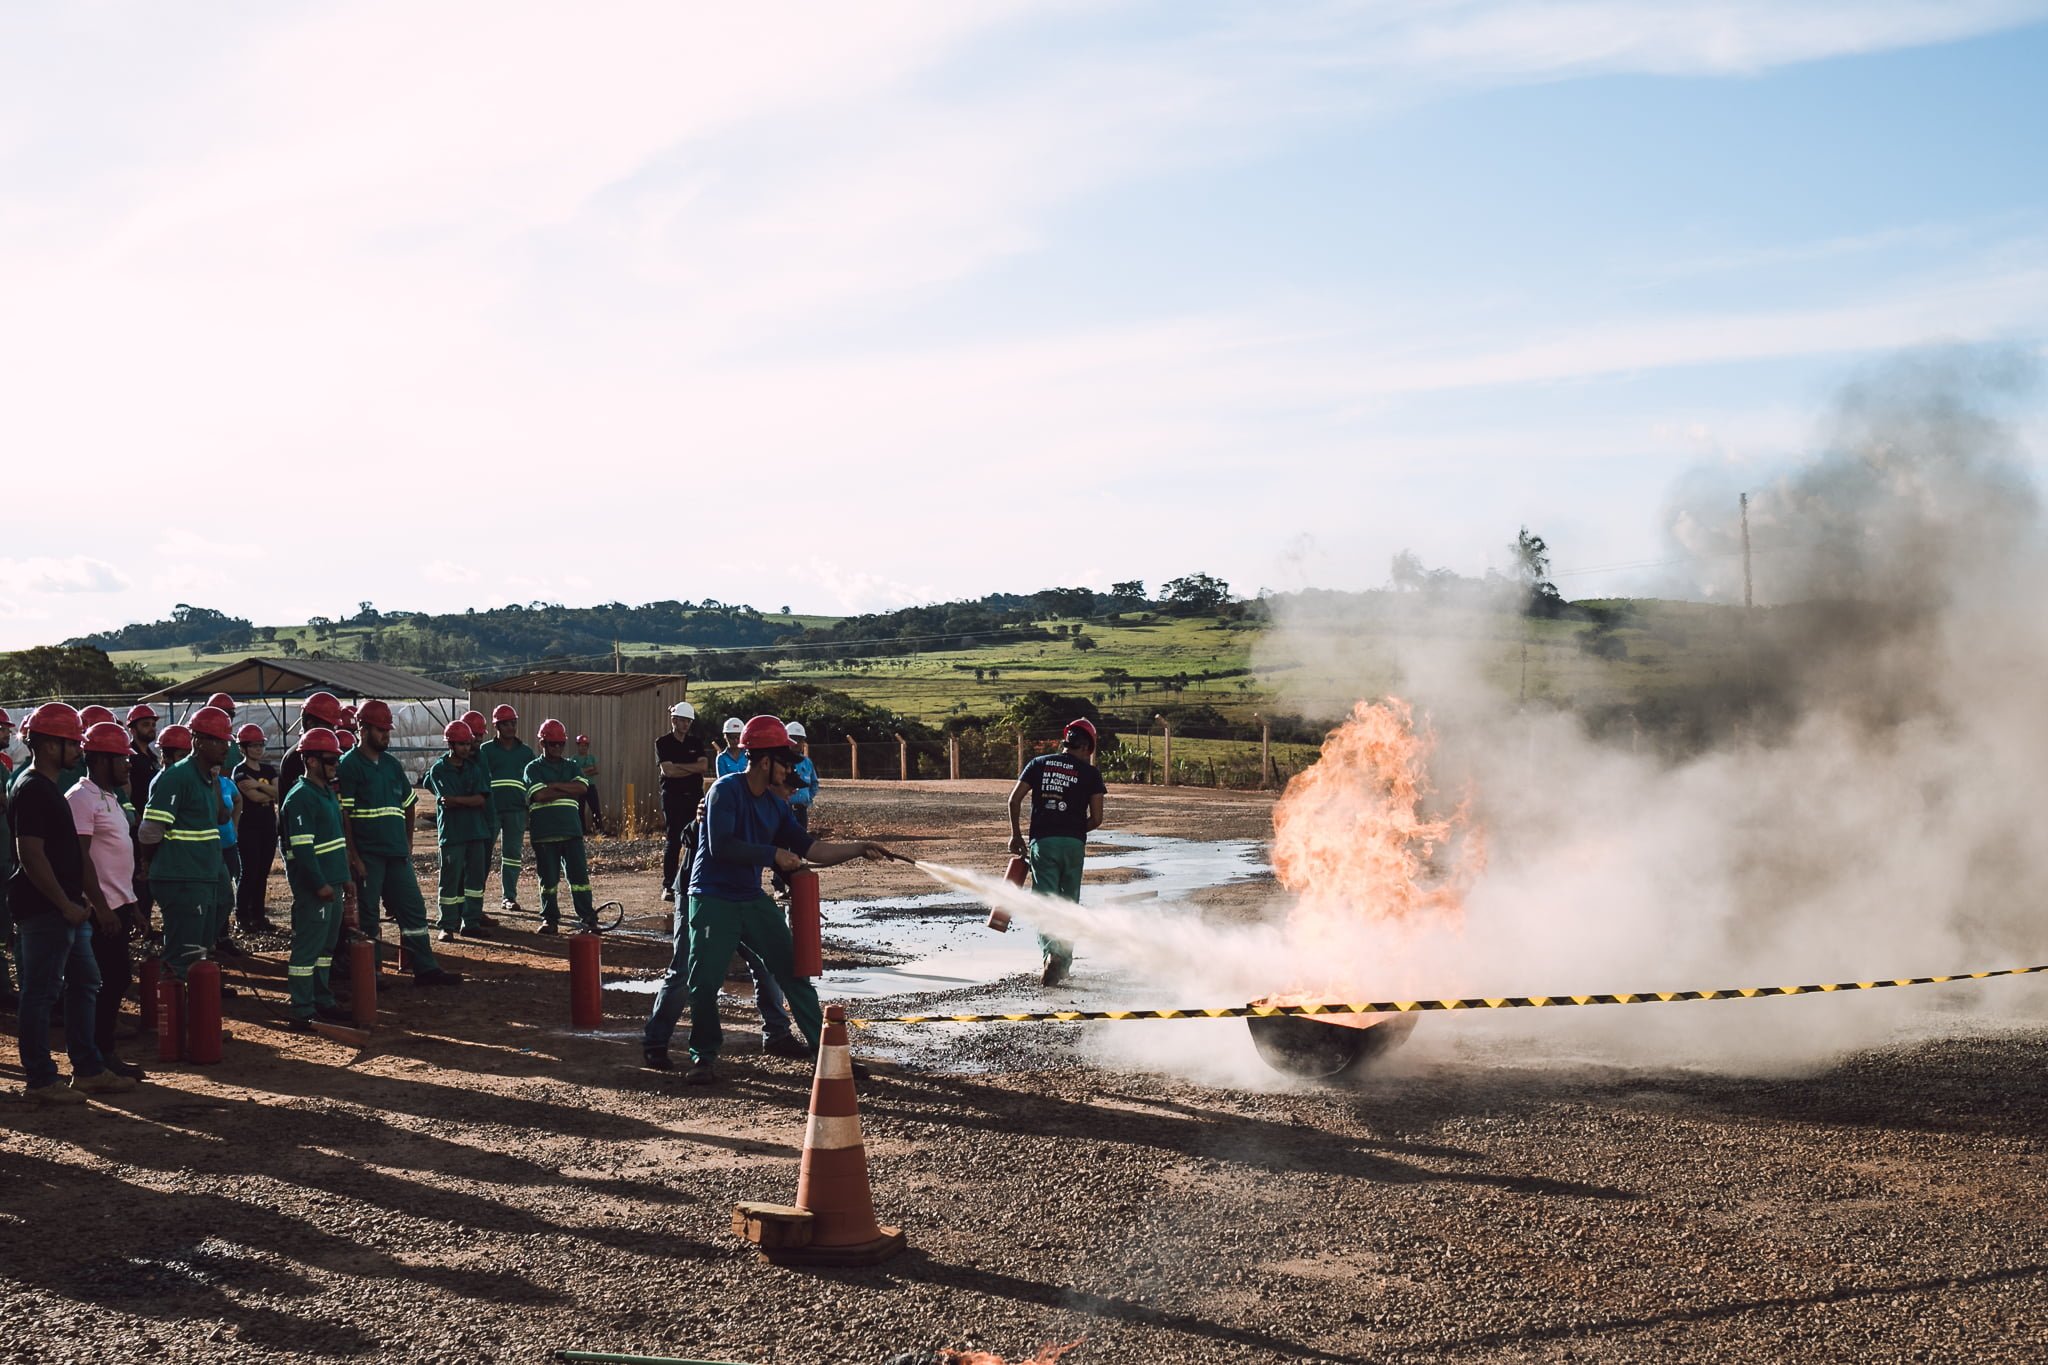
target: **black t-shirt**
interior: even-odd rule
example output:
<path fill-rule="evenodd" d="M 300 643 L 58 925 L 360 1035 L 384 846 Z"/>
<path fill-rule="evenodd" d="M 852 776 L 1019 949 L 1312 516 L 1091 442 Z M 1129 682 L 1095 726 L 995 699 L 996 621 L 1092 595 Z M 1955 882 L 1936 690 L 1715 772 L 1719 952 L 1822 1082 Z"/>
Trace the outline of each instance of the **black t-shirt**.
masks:
<path fill-rule="evenodd" d="M 139 814 L 146 806 L 149 788 L 160 766 L 154 750 L 146 745 L 136 745 L 131 742 L 130 769 L 130 796 L 133 809 Z"/>
<path fill-rule="evenodd" d="M 656 742 L 658 761 L 668 763 L 691 763 L 706 759 L 706 744 L 693 726 L 684 737 L 679 738 L 673 732 L 659 737 Z M 661 794 L 664 805 L 673 806 L 677 801 L 682 803 L 681 808 L 693 814 L 703 792 L 704 778 L 699 775 L 681 778 L 661 777 Z"/>
<path fill-rule="evenodd" d="M 59 885 L 74 904 L 83 896 L 83 855 L 70 806 L 54 782 L 37 772 L 25 777 L 13 792 L 8 810 L 16 840 L 37 837 Z M 29 880 L 25 865 L 17 865 L 9 881 L 9 908 L 17 918 L 57 913 L 58 908 Z"/>
<path fill-rule="evenodd" d="M 1019 776 L 1032 792 L 1032 810 L 1029 828 L 1029 837 L 1068 837 L 1085 839 L 1091 797 L 1106 793 L 1106 786 L 1097 769 L 1090 762 L 1066 751 L 1034 757 Z"/>
<path fill-rule="evenodd" d="M 282 759 L 277 778 L 277 788 L 279 805 L 289 795 L 292 788 L 305 773 L 305 764 L 302 756 L 295 748 Z"/>
<path fill-rule="evenodd" d="M 240 830 L 259 829 L 275 829 L 278 815 L 278 805 L 253 802 L 244 797 Z M 245 761 L 235 765 L 230 779 L 238 785 L 244 781 L 256 780 L 277 781 L 279 774 L 276 766 L 267 762 L 253 765 Z M 279 786 L 279 802 L 284 790 Z"/>

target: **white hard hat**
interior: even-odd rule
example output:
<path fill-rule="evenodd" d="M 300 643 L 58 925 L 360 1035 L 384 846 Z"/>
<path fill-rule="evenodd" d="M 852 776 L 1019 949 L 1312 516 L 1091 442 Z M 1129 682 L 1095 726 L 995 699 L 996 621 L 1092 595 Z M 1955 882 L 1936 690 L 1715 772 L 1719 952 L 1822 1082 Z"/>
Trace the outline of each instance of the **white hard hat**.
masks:
<path fill-rule="evenodd" d="M 680 701 L 671 707 L 670 712 L 671 717 L 694 720 L 696 714 L 693 706 L 689 703 Z"/>
<path fill-rule="evenodd" d="M 745 724 L 739 717 L 728 717 L 722 727 L 722 733 L 739 733 L 745 729 Z"/>
<path fill-rule="evenodd" d="M 807 738 L 807 733 L 801 722 L 791 721 L 786 726 L 787 734 L 793 739 L 802 739 Z"/>

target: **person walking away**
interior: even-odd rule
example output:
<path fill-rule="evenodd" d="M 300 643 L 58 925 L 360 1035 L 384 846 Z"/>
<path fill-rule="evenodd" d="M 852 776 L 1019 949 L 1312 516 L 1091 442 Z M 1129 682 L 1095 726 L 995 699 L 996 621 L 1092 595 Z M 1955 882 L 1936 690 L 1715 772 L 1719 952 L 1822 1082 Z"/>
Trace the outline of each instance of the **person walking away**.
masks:
<path fill-rule="evenodd" d="M 1035 892 L 1079 902 L 1087 834 L 1102 825 L 1106 785 L 1092 762 L 1097 746 L 1096 728 L 1085 718 L 1073 721 L 1065 728 L 1061 752 L 1037 756 L 1026 764 L 1010 796 L 1011 853 L 1027 855 Z M 1073 943 L 1040 933 L 1039 944 L 1043 959 L 1042 986 L 1056 986 L 1071 974 Z M 1028 844 L 1021 823 L 1021 807 L 1027 796 L 1032 804 Z"/>
<path fill-rule="evenodd" d="M 602 833 L 603 819 L 601 800 L 595 782 L 599 769 L 598 761 L 590 752 L 590 741 L 588 735 L 578 734 L 575 738 L 577 752 L 568 758 L 577 767 L 586 787 L 580 800 L 582 811 L 582 824 L 586 838 Z"/>
<path fill-rule="evenodd" d="M 480 749 L 481 760 L 491 783 L 494 815 L 499 845 L 501 910 L 518 913 L 518 886 L 527 827 L 526 770 L 538 755 L 518 737 L 518 714 L 512 706 L 500 703 L 491 715 L 496 737 Z"/>
<path fill-rule="evenodd" d="M 146 1077 L 141 1067 L 116 1056 L 115 1043 L 121 1005 L 134 976 L 129 944 L 139 933 L 133 888 L 137 849 L 125 801 L 131 738 L 121 725 L 106 720 L 85 730 L 83 751 L 88 773 L 65 794 L 83 850 L 83 898 L 93 913 L 91 947 L 100 983 L 94 1011 L 94 1041 L 105 1068 L 137 1082 Z"/>
<path fill-rule="evenodd" d="M 332 788 L 341 751 L 336 733 L 324 727 L 305 729 L 294 751 L 301 759 L 302 776 L 286 796 L 280 815 L 287 879 L 292 892 L 288 1016 L 294 1031 L 307 1031 L 315 1018 L 343 1024 L 351 1019 L 332 992 L 332 961 L 343 927 L 353 927 L 357 912 L 342 811 Z"/>
<path fill-rule="evenodd" d="M 760 883 L 763 868 L 797 871 L 807 860 L 819 867 L 890 855 L 881 845 L 868 842 L 821 842 L 812 840 L 771 787 L 790 783 L 797 757 L 781 720 L 764 714 L 744 724 L 741 746 L 749 758 L 746 770 L 716 780 L 707 794 L 704 827 L 689 873 L 687 922 L 675 937 L 674 952 L 643 1033 L 643 1064 L 653 1070 L 672 1070 L 667 1048 L 686 999 L 691 1011 L 689 1084 L 706 1084 L 717 1080 L 714 1064 L 723 1040 L 717 1004 L 727 965 L 737 945 L 745 943 L 761 955 L 786 997 L 813 1054 L 821 1037 L 822 1013 L 814 985 L 793 972 L 793 946 L 788 923 Z"/>
<path fill-rule="evenodd" d="M 411 859 L 412 811 L 418 798 L 401 763 L 389 753 L 393 717 L 388 704 L 374 699 L 363 702 L 356 713 L 360 731 L 356 746 L 341 755 L 334 788 L 341 808 L 350 869 L 359 886 L 358 918 L 360 930 L 372 940 L 381 966 L 380 909 L 389 903 L 418 986 L 459 985 L 463 976 L 440 967 L 434 955 L 424 903 Z"/>
<path fill-rule="evenodd" d="M 481 939 L 489 936 L 483 922 L 483 902 L 491 843 L 491 792 L 489 779 L 475 753 L 478 736 L 465 721 L 457 720 L 443 728 L 449 752 L 429 769 L 425 785 L 436 797 L 436 835 L 439 854 L 439 941 L 448 942 L 464 935 Z"/>
<path fill-rule="evenodd" d="M 212 932 L 223 869 L 219 830 L 223 817 L 220 788 L 210 775 L 226 753 L 230 722 L 218 708 L 206 707 L 193 714 L 190 726 L 167 726 L 158 739 L 165 764 L 150 787 L 138 834 L 142 850 L 142 875 L 147 879 L 163 918 L 163 970 L 175 980 L 185 982 L 190 965 L 204 957 L 216 937 Z M 224 998 L 234 991 L 223 984 Z"/>
<path fill-rule="evenodd" d="M 544 753 L 528 765 L 524 775 L 530 808 L 529 827 L 541 889 L 541 923 L 537 932 L 544 935 L 557 934 L 560 921 L 558 891 L 563 870 L 567 866 L 573 907 L 584 932 L 595 932 L 597 925 L 584 841 L 580 798 L 585 785 L 574 762 L 563 755 L 568 739 L 565 725 L 553 718 L 543 721 L 537 733 Z"/>
<path fill-rule="evenodd" d="M 682 894 L 678 888 L 678 870 L 685 833 L 695 821 L 702 797 L 708 760 L 705 743 L 695 728 L 695 708 L 688 702 L 676 702 L 670 709 L 671 730 L 656 740 L 660 782 L 659 790 L 665 833 L 661 898 L 681 904 Z"/>
<path fill-rule="evenodd" d="M 95 1042 L 94 1019 L 99 980 L 91 948 L 92 926 L 84 898 L 84 848 L 76 833 L 71 808 L 56 784 L 57 775 L 80 762 L 83 737 L 75 710 L 61 703 L 46 703 L 28 716 L 30 760 L 11 791 L 11 816 L 19 859 L 8 892 L 21 947 L 22 999 L 18 1021 L 18 1049 L 26 1081 L 25 1098 L 37 1105 L 79 1104 L 89 1095 L 133 1090 L 135 1081 L 108 1071 Z M 63 1001 L 65 1038 L 73 1074 L 69 1090 L 57 1086 L 58 1071 L 49 1049 L 52 1006 Z"/>
<path fill-rule="evenodd" d="M 8 751 L 12 741 L 14 726 L 7 712 L 0 709 L 0 1011 L 18 1008 L 20 998 L 14 983 L 15 973 L 9 964 L 18 957 L 13 919 L 9 909 L 8 886 L 16 866 L 13 836 L 7 810 L 7 795 L 13 770 L 13 759 Z"/>
<path fill-rule="evenodd" d="M 216 957 L 225 960 L 244 956 L 243 950 L 232 939 L 232 913 L 237 902 L 242 868 L 238 838 L 238 829 L 242 812 L 240 793 L 231 777 L 229 765 L 224 753 L 221 763 L 211 774 L 222 795 L 223 820 L 219 830 L 222 859 L 222 872 L 219 884 L 213 929 Z"/>
<path fill-rule="evenodd" d="M 739 717 L 727 717 L 722 727 L 723 748 L 716 756 L 714 777 L 722 777 L 743 772 L 748 764 L 741 742 L 745 723 Z"/>
<path fill-rule="evenodd" d="M 279 802 L 281 798 L 278 767 L 268 762 L 264 731 L 257 725 L 245 724 L 235 734 L 242 759 L 234 766 L 232 777 L 242 801 L 242 814 L 236 831 L 241 863 L 235 921 L 244 932 L 276 933 L 276 926 L 268 920 L 266 903 L 267 886 L 277 853 Z"/>

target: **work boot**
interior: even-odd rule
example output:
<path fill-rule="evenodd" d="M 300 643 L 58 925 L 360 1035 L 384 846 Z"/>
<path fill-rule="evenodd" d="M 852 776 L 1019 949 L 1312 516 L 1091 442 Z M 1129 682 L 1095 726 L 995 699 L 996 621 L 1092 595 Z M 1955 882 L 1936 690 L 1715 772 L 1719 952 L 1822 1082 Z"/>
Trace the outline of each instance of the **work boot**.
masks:
<path fill-rule="evenodd" d="M 783 1035 L 764 1042 L 762 1050 L 765 1054 L 779 1058 L 811 1060 L 815 1057 L 814 1051 L 800 1040 L 791 1035 Z"/>
<path fill-rule="evenodd" d="M 447 986 L 460 985 L 464 975 L 438 967 L 414 972 L 414 984 L 421 986 Z"/>
<path fill-rule="evenodd" d="M 555 924 L 544 922 L 537 927 L 535 931 L 537 935 L 548 936 L 554 936 L 558 934 L 558 929 Z"/>
<path fill-rule="evenodd" d="M 26 1089 L 23 1098 L 31 1104 L 54 1107 L 81 1105 L 87 1103 L 85 1093 L 52 1082 L 47 1084 Z"/>
<path fill-rule="evenodd" d="M 353 1024 L 353 1013 L 337 1004 L 329 1006 L 315 1006 L 315 1017 L 326 1022 L 340 1024 Z"/>
<path fill-rule="evenodd" d="M 524 913 L 519 904 L 514 900 L 506 899 L 501 901 L 501 912 L 513 914 L 520 914 Z"/>
<path fill-rule="evenodd" d="M 643 1048 L 643 1068 L 663 1072 L 671 1072 L 675 1069 L 667 1050 L 667 1048 Z"/>
<path fill-rule="evenodd" d="M 489 941 L 492 937 L 485 926 L 480 926 L 460 931 L 463 937 L 474 940 Z"/>
<path fill-rule="evenodd" d="M 711 1061 L 694 1061 L 683 1077 L 685 1083 L 694 1086 L 716 1084 L 719 1078 Z"/>
<path fill-rule="evenodd" d="M 103 1070 L 88 1076 L 73 1076 L 70 1082 L 70 1088 L 75 1091 L 90 1095 L 121 1093 L 135 1090 L 136 1080 L 107 1070 Z"/>
<path fill-rule="evenodd" d="M 479 914 L 477 923 L 480 928 L 488 929 L 500 927 L 500 921 L 486 914 Z"/>
<path fill-rule="evenodd" d="M 305 1034 L 313 1032 L 311 1019 L 294 1016 L 289 1016 L 278 1025 L 283 1031 L 299 1034 Z"/>
<path fill-rule="evenodd" d="M 444 928 L 439 931 L 436 937 L 438 942 L 446 943 L 458 941 L 460 936 L 457 930 Z"/>
<path fill-rule="evenodd" d="M 1052 955 L 1046 955 L 1041 976 L 1041 985 L 1045 987 L 1057 986 L 1067 979 L 1071 971 L 1071 960 Z"/>
<path fill-rule="evenodd" d="M 103 1060 L 108 1071 L 137 1082 L 146 1080 L 146 1072 L 140 1065 L 109 1055 L 104 1055 Z"/>

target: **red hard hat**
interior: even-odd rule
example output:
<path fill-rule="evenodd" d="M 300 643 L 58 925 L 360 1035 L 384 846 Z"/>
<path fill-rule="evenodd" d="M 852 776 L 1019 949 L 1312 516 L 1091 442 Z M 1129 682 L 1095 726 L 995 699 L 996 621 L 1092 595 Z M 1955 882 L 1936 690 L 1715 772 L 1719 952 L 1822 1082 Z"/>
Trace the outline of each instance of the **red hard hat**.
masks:
<path fill-rule="evenodd" d="M 382 728 L 391 728 L 393 723 L 392 713 L 388 704 L 381 700 L 374 699 L 363 702 L 354 715 L 358 725 L 372 725 Z"/>
<path fill-rule="evenodd" d="M 550 718 L 543 721 L 538 729 L 537 738 L 542 742 L 567 742 L 567 729 L 560 720 Z"/>
<path fill-rule="evenodd" d="M 354 731 L 344 728 L 336 732 L 340 752 L 347 752 L 355 746 L 355 736 Z"/>
<path fill-rule="evenodd" d="M 580 745 L 584 745 L 590 743 L 588 736 L 583 734 L 578 734 L 575 738 L 575 742 Z"/>
<path fill-rule="evenodd" d="M 160 749 L 168 751 L 173 749 L 188 752 L 193 748 L 191 731 L 183 724 L 172 724 L 164 728 L 158 735 L 158 744 Z"/>
<path fill-rule="evenodd" d="M 237 707 L 233 698 L 224 692 L 216 692 L 207 699 L 207 706 L 222 710 L 231 716 Z"/>
<path fill-rule="evenodd" d="M 228 741 L 232 739 L 232 723 L 227 713 L 216 707 L 210 705 L 197 711 L 189 721 L 190 730 L 196 736 Z"/>
<path fill-rule="evenodd" d="M 482 712 L 472 709 L 464 714 L 461 718 L 474 731 L 478 738 L 482 737 L 488 728 L 489 723 Z"/>
<path fill-rule="evenodd" d="M 236 730 L 234 738 L 238 745 L 242 745 L 265 742 L 265 735 L 261 727 L 252 723 L 241 726 Z"/>
<path fill-rule="evenodd" d="M 111 710 L 101 705 L 90 705 L 79 710 L 79 717 L 82 728 L 88 730 L 95 724 L 114 721 L 115 717 Z"/>
<path fill-rule="evenodd" d="M 304 732 L 295 748 L 302 754 L 322 754 L 337 756 L 342 750 L 335 731 L 324 727 L 315 727 Z"/>
<path fill-rule="evenodd" d="M 83 740 L 83 729 L 78 712 L 66 703 L 50 702 L 39 706 L 25 718 L 24 728 L 36 737 L 66 739 L 74 741 Z"/>
<path fill-rule="evenodd" d="M 1098 738 L 1096 728 L 1093 723 L 1084 718 L 1077 718 L 1066 725 L 1063 738 L 1070 739 L 1077 732 L 1085 734 L 1091 749 L 1098 747 Z"/>
<path fill-rule="evenodd" d="M 13 723 L 7 712 L 3 709 L 0 709 L 0 727 L 12 728 Z"/>
<path fill-rule="evenodd" d="M 358 708 L 354 705 L 349 705 L 341 708 L 339 718 L 344 721 L 352 722 L 357 718 Z"/>
<path fill-rule="evenodd" d="M 477 737 L 472 729 L 465 721 L 457 720 L 448 723 L 444 728 L 444 739 L 449 743 L 474 742 Z"/>
<path fill-rule="evenodd" d="M 159 719 L 158 714 L 146 704 L 139 703 L 128 710 L 125 719 L 125 723 L 131 726 L 141 721 Z"/>
<path fill-rule="evenodd" d="M 749 750 L 760 750 L 788 748 L 791 743 L 786 727 L 780 719 L 767 715 L 759 715 L 748 720 L 743 727 L 740 738 L 740 747 Z"/>
<path fill-rule="evenodd" d="M 330 726 L 341 719 L 342 709 L 339 699 L 329 692 L 321 691 L 308 696 L 302 706 L 302 717 Z"/>
<path fill-rule="evenodd" d="M 109 720 L 93 724 L 85 733 L 83 746 L 86 753 L 96 753 L 126 755 L 130 753 L 130 742 L 128 734 L 119 724 Z"/>
<path fill-rule="evenodd" d="M 509 704 L 500 704 L 492 711 L 491 718 L 492 723 L 515 722 L 519 719 L 515 709 Z"/>

